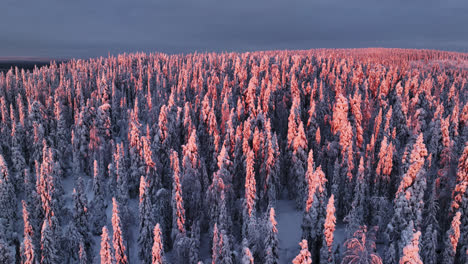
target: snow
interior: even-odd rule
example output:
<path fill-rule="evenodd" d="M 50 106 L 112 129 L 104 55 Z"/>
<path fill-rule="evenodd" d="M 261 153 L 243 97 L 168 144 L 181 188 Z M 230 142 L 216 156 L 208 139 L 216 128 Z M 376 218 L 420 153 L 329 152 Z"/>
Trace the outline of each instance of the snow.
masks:
<path fill-rule="evenodd" d="M 302 212 L 295 209 L 295 202 L 292 200 L 278 200 L 275 207 L 278 232 L 279 241 L 279 245 L 280 263 L 290 263 L 292 261 L 299 251 L 299 244 L 298 244 L 301 240 L 302 231 L 301 227 L 302 221 Z"/>
<path fill-rule="evenodd" d="M 291 263 L 294 258 L 300 251 L 299 242 L 301 241 L 302 231 L 301 227 L 303 214 L 302 211 L 296 209 L 294 200 L 278 200 L 275 207 L 279 240 L 280 263 Z M 341 252 L 342 254 L 342 246 L 346 238 L 345 225 L 338 223 L 334 234 L 334 247 L 340 247 Z"/>

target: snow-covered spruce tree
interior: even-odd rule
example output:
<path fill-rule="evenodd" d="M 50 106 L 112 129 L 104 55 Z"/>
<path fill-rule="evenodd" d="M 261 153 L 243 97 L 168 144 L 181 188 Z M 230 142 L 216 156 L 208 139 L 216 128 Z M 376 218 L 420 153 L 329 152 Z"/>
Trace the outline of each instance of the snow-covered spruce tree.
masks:
<path fill-rule="evenodd" d="M 422 211 L 424 206 L 424 202 L 423 198 L 426 185 L 425 174 L 426 173 L 423 167 L 427 155 L 427 151 L 423 142 L 423 136 L 420 134 L 413 146 L 410 157 L 408 170 L 401 180 L 400 184 L 397 190 L 394 201 L 394 213 L 391 221 L 387 227 L 386 231 L 389 236 L 391 243 L 398 243 L 397 255 L 401 256 L 403 248 L 405 244 L 402 240 L 401 232 L 412 222 L 417 230 L 420 230 L 420 226 L 422 223 Z"/>
<path fill-rule="evenodd" d="M 53 215 L 48 219 L 44 219 L 41 234 L 41 258 L 40 263 L 49 264 L 54 264 L 62 262 L 62 258 L 60 250 L 59 237 L 58 222 L 55 216 Z"/>
<path fill-rule="evenodd" d="M 24 181 L 24 171 L 27 166 L 23 150 L 23 142 L 24 138 L 21 137 L 20 133 L 17 128 L 17 126 L 13 122 L 11 141 L 11 153 L 12 169 L 15 174 L 16 190 L 19 191 L 24 190 L 23 186 L 21 185 Z"/>
<path fill-rule="evenodd" d="M 422 259 L 424 263 L 433 264 L 438 263 L 437 260 L 437 254 L 436 249 L 437 251 L 438 241 L 437 230 L 432 227 L 434 226 L 430 225 L 428 227 L 427 225 L 425 232 L 421 246 L 421 251 Z"/>
<path fill-rule="evenodd" d="M 108 164 L 112 160 L 112 156 L 111 141 L 113 137 L 113 132 L 112 134 L 113 129 L 111 119 L 111 115 L 112 111 L 111 109 L 111 105 L 107 103 L 104 103 L 97 108 L 96 119 L 96 123 L 97 129 L 101 144 L 100 143 L 99 149 L 100 153 L 99 154 L 100 160 L 102 160 L 104 164 Z"/>
<path fill-rule="evenodd" d="M 92 256 L 92 243 L 90 231 L 89 226 L 89 215 L 88 202 L 84 191 L 83 180 L 80 176 L 77 180 L 75 189 L 73 191 L 73 207 L 72 211 L 73 219 L 73 234 L 68 238 L 70 242 L 74 255 L 81 259 L 80 255 L 81 256 Z M 84 251 L 79 247 L 83 246 Z"/>
<path fill-rule="evenodd" d="M 172 228 L 173 215 L 172 208 L 172 196 L 171 191 L 165 188 L 160 188 L 156 193 L 154 199 L 152 218 L 153 218 L 155 223 L 159 223 L 163 239 L 164 248 L 168 249 L 172 248 L 172 242 L 171 238 Z"/>
<path fill-rule="evenodd" d="M 358 263 L 377 264 L 383 264 L 382 260 L 376 252 L 375 235 L 375 230 L 377 227 L 372 230 L 368 231 L 365 225 L 359 228 L 353 235 L 353 237 L 347 240 L 344 244 L 344 246 L 346 249 L 344 256 L 341 263 L 344 264 Z"/>
<path fill-rule="evenodd" d="M 180 178 L 180 166 L 177 152 L 173 150 L 170 156 L 171 164 L 173 171 L 172 209 L 173 215 L 172 232 L 173 250 L 175 253 L 174 263 L 195 263 L 198 261 L 198 257 L 192 249 L 196 245 L 192 244 L 196 241 L 187 236 L 185 212 L 184 203 Z"/>
<path fill-rule="evenodd" d="M 362 95 L 361 94 L 359 90 L 360 89 L 355 89 L 355 92 L 352 98 L 350 98 L 350 106 L 354 119 L 356 131 L 356 146 L 360 149 L 364 148 L 363 147 L 364 137 L 363 139 L 364 133 L 362 123 L 363 116 L 361 110 Z"/>
<path fill-rule="evenodd" d="M 111 247 L 107 226 L 103 226 L 102 230 L 101 239 L 100 259 L 100 263 L 103 264 L 114 264 L 115 260 L 112 245 Z"/>
<path fill-rule="evenodd" d="M 10 176 L 4 157 L 0 154 L 0 213 L 0 234 L 5 243 L 5 250 L 9 249 L 10 246 L 13 246 L 15 240 L 17 240 L 15 229 L 16 221 L 16 196 L 14 191 L 14 187 L 12 179 Z"/>
<path fill-rule="evenodd" d="M 423 264 L 419 254 L 419 240 L 421 233 L 420 231 L 415 232 L 414 229 L 413 222 L 411 221 L 407 228 L 402 232 L 402 241 L 404 245 L 400 259 L 399 263 L 402 264 L 414 263 L 415 264 Z"/>
<path fill-rule="evenodd" d="M 348 120 L 348 116 L 349 108 L 348 101 L 345 96 L 341 92 L 337 96 L 336 103 L 334 106 L 333 110 L 332 131 L 333 135 L 339 134 L 339 142 L 341 151 L 342 165 L 346 160 L 347 169 L 346 176 L 349 181 L 352 177 L 351 171 L 352 171 L 354 167 L 353 162 L 353 133 L 351 125 Z M 339 200 L 337 204 L 341 204 Z"/>
<path fill-rule="evenodd" d="M 206 203 L 208 207 L 208 211 L 207 215 L 210 222 L 214 227 L 215 223 L 219 223 L 219 219 L 222 205 L 226 210 L 226 201 L 224 193 L 225 191 L 225 186 L 222 178 L 216 173 L 213 176 L 213 180 L 207 191 L 206 198 Z M 221 204 L 224 203 L 224 205 Z"/>
<path fill-rule="evenodd" d="M 53 213 L 55 213 L 56 217 L 62 217 L 63 200 L 63 194 L 64 192 L 61 180 L 62 177 L 60 168 L 54 160 L 53 152 L 51 148 L 48 147 L 45 140 L 43 142 L 43 151 L 42 162 L 40 165 L 40 172 L 38 182 L 36 183 L 37 187 L 37 191 L 41 198 L 42 205 L 45 217 L 49 220 Z"/>
<path fill-rule="evenodd" d="M 460 228 L 460 240 L 459 244 L 460 246 L 459 253 L 460 259 L 457 260 L 462 263 L 468 261 L 468 254 L 462 254 L 468 251 L 468 143 L 465 143 L 464 149 L 459 159 L 457 171 L 456 185 L 452 193 L 452 197 L 451 212 L 459 211 L 461 215 L 460 220 L 461 221 Z"/>
<path fill-rule="evenodd" d="M 292 191 L 296 189 L 296 181 L 293 177 L 297 175 L 293 174 L 290 174 L 294 172 L 292 168 L 293 163 L 290 162 L 292 158 L 293 153 L 293 144 L 296 137 L 298 133 L 298 121 L 300 121 L 300 110 L 301 110 L 299 106 L 300 102 L 300 97 L 292 97 L 292 104 L 289 113 L 287 131 L 287 151 L 286 155 L 287 157 L 283 163 L 286 168 L 285 169 L 288 174 L 286 179 L 288 179 L 287 183 L 288 197 L 291 199 L 296 197 L 296 193 Z"/>
<path fill-rule="evenodd" d="M 93 191 L 94 195 L 92 204 L 91 205 L 92 213 L 90 216 L 91 226 L 91 230 L 94 235 L 100 235 L 102 231 L 102 227 L 105 225 L 106 219 L 106 207 L 107 209 L 105 186 L 105 180 L 103 176 L 103 172 L 99 168 L 98 162 L 95 159 L 93 165 L 94 169 L 93 182 Z"/>
<path fill-rule="evenodd" d="M 390 176 L 392 171 L 392 167 L 393 163 L 392 163 L 394 147 L 391 142 L 385 135 L 381 144 L 380 151 L 378 156 L 379 160 L 377 164 L 375 181 L 374 188 L 377 188 L 372 192 L 377 196 L 386 196 L 390 189 Z"/>
<path fill-rule="evenodd" d="M 249 149 L 247 154 L 245 170 L 246 171 L 245 182 L 245 196 L 243 208 L 243 216 L 242 237 L 247 239 L 248 245 L 254 255 L 256 255 L 257 249 L 257 241 L 259 233 L 257 229 L 256 210 L 256 203 L 257 199 L 256 190 L 256 184 L 254 168 L 254 155 L 253 150 Z"/>
<path fill-rule="evenodd" d="M 267 138 L 266 145 L 266 161 L 261 164 L 261 172 L 265 174 L 266 178 L 262 189 L 261 187 L 262 193 L 268 193 L 265 195 L 263 195 L 265 201 L 263 202 L 264 206 L 273 205 L 276 201 L 279 195 L 280 189 L 280 165 L 279 160 L 280 154 L 277 139 L 276 133 L 271 134 L 271 128 L 270 119 L 266 123 L 266 128 Z"/>
<path fill-rule="evenodd" d="M 34 232 L 32 225 L 31 227 L 29 212 L 28 212 L 26 203 L 23 199 L 22 203 L 23 211 L 24 235 L 24 239 L 22 245 L 22 263 L 25 264 L 35 264 L 37 261 L 38 254 L 39 252 L 37 251 L 33 242 Z"/>
<path fill-rule="evenodd" d="M 324 225 L 324 229 L 323 232 L 324 236 L 322 247 L 320 251 L 320 263 L 334 263 L 333 244 L 335 227 L 336 223 L 334 200 L 334 195 L 332 194 L 328 201 L 326 212 L 326 217 Z"/>
<path fill-rule="evenodd" d="M 368 195 L 369 195 L 367 179 L 365 177 L 363 156 L 360 159 L 356 184 L 354 190 L 354 197 L 351 206 L 351 210 L 344 220 L 347 224 L 347 231 L 349 235 L 353 234 L 360 229 L 360 226 L 364 225 L 367 214 L 368 202 Z"/>
<path fill-rule="evenodd" d="M 407 113 L 406 115 L 407 110 L 405 106 L 403 105 L 401 96 L 397 96 L 392 109 L 391 125 L 395 130 L 395 146 L 401 146 L 403 149 L 407 142 L 410 137 L 410 131 L 407 124 Z"/>
<path fill-rule="evenodd" d="M 128 264 L 129 262 L 127 255 L 128 254 L 126 242 L 125 238 L 123 236 L 123 224 L 121 223 L 120 206 L 117 200 L 113 196 L 112 200 L 113 204 L 112 217 L 113 237 L 112 241 L 114 250 L 115 252 L 115 256 L 116 264 Z"/>
<path fill-rule="evenodd" d="M 129 193 L 132 198 L 136 196 L 138 192 L 138 181 L 142 175 L 145 175 L 145 166 L 143 152 L 143 147 L 141 137 L 141 125 L 138 116 L 138 97 L 135 102 L 134 109 L 131 111 L 129 121 L 129 129 L 128 134 L 129 150 L 128 154 L 130 161 L 130 165 L 128 181 L 128 187 Z"/>
<path fill-rule="evenodd" d="M 172 220 L 173 218 L 172 225 L 173 228 L 172 233 L 172 240 L 174 241 L 179 235 L 185 236 L 185 216 L 184 201 L 182 197 L 182 190 L 180 180 L 180 168 L 178 155 L 176 151 L 172 151 L 170 158 L 171 160 L 171 166 L 173 170 L 173 178 L 172 201 L 172 209 L 173 215 Z"/>
<path fill-rule="evenodd" d="M 79 264 L 85 264 L 89 263 L 88 258 L 88 253 L 87 255 L 85 247 L 85 243 L 82 239 L 79 243 L 79 257 L 78 255 Z"/>
<path fill-rule="evenodd" d="M 220 145 L 222 144 L 215 112 L 215 108 L 216 92 L 214 88 L 215 84 L 210 84 L 208 92 L 204 95 L 204 99 L 201 104 L 199 119 L 200 121 L 197 128 L 198 136 L 198 141 L 199 145 L 204 147 L 199 149 L 199 154 L 203 159 L 206 166 L 206 170 L 207 174 L 203 177 L 207 180 L 207 175 L 211 175 L 216 169 L 216 158 L 218 154 L 220 149 Z M 190 137 L 195 130 L 196 129 L 191 129 L 186 135 Z M 203 184 L 204 191 L 207 186 Z"/>
<path fill-rule="evenodd" d="M 150 192 L 153 196 L 162 187 L 161 176 L 158 172 L 156 166 L 156 159 L 153 158 L 153 151 L 151 143 L 149 139 L 150 135 L 149 134 L 146 136 L 141 138 L 142 144 L 142 148 L 145 165 L 144 170 L 145 168 L 145 174 L 148 181 Z M 151 133 L 150 132 L 147 126 L 147 133 Z"/>
<path fill-rule="evenodd" d="M 129 197 L 128 180 L 129 182 L 128 176 L 129 178 L 126 162 L 124 147 L 123 143 L 121 143 L 116 145 L 116 149 L 114 155 L 114 167 L 116 179 L 116 189 L 115 197 L 119 203 L 122 207 L 126 207 Z M 125 216 L 125 212 L 121 213 Z"/>
<path fill-rule="evenodd" d="M 456 184 L 452 194 L 452 198 L 451 211 L 454 212 L 459 208 L 463 201 L 467 197 L 468 181 L 468 143 L 465 143 L 465 147 L 463 152 L 459 160 L 457 171 Z M 463 212 L 467 214 L 468 212 Z"/>
<path fill-rule="evenodd" d="M 292 151 L 291 158 L 290 176 L 292 177 L 291 180 L 295 182 L 294 194 L 296 202 L 296 207 L 299 209 L 303 209 L 307 191 L 304 176 L 306 172 L 307 166 L 307 140 L 305 135 L 304 128 L 302 121 L 300 120 L 296 135 L 293 141 Z"/>
<path fill-rule="evenodd" d="M 139 199 L 139 235 L 138 239 L 139 251 L 139 256 L 142 261 L 142 263 L 149 264 L 151 263 L 151 251 L 153 243 L 153 220 L 151 217 L 152 211 L 153 211 L 150 199 L 149 186 L 145 176 L 141 176 L 140 182 Z"/>
<path fill-rule="evenodd" d="M 29 164 L 33 164 L 36 160 L 40 162 L 42 161 L 41 156 L 42 158 L 42 147 L 44 136 L 45 130 L 43 122 L 44 122 L 43 118 L 44 114 L 43 105 L 39 102 L 35 100 L 30 99 L 28 106 L 28 121 L 30 128 L 33 132 L 33 134 L 28 143 L 30 143 L 30 155 Z"/>
<path fill-rule="evenodd" d="M 234 195 L 232 183 L 232 163 L 229 159 L 228 152 L 224 144 L 218 156 L 218 171 L 214 173 L 211 185 L 208 187 L 205 198 L 207 210 L 207 216 L 209 220 L 210 226 L 214 226 L 215 223 L 218 223 L 220 229 L 224 229 L 228 234 L 231 226 L 231 209 L 233 206 Z"/>
<path fill-rule="evenodd" d="M 89 160 L 90 148 L 89 149 L 90 137 L 90 132 L 92 124 L 93 112 L 94 108 L 91 107 L 83 102 L 81 105 L 81 109 L 77 110 L 79 111 L 77 120 L 75 120 L 75 125 L 72 136 L 74 142 L 73 143 L 74 156 L 73 157 L 74 162 L 75 173 L 83 172 L 89 175 L 89 167 L 91 160 Z"/>
<path fill-rule="evenodd" d="M 460 221 L 461 213 L 457 212 L 453 218 L 450 229 L 447 232 L 447 236 L 445 240 L 445 247 L 443 255 L 443 260 L 442 258 L 443 263 L 451 264 L 456 263 L 455 260 L 456 255 L 457 251 L 457 247 L 459 242 L 460 236 L 460 226 L 461 222 Z"/>
<path fill-rule="evenodd" d="M 182 146 L 183 152 L 183 156 L 181 162 L 181 172 L 180 177 L 182 192 L 184 199 L 184 205 L 187 224 L 188 229 L 199 218 L 204 216 L 197 214 L 201 212 L 203 207 L 203 198 L 202 194 L 207 189 L 209 182 L 207 178 L 205 169 L 199 155 L 198 151 L 199 147 L 198 147 L 196 131 L 194 130 L 190 136 L 187 144 Z"/>
<path fill-rule="evenodd" d="M 164 264 L 165 262 L 164 252 L 163 247 L 162 235 L 159 223 L 155 225 L 153 232 L 153 242 L 151 258 L 152 260 L 151 264 Z"/>
<path fill-rule="evenodd" d="M 231 264 L 233 263 L 230 245 L 228 238 L 224 230 L 218 230 L 217 224 L 215 224 L 213 229 L 212 258 L 212 264 Z"/>
<path fill-rule="evenodd" d="M 425 217 L 423 223 L 423 227 L 425 227 L 422 238 L 421 247 L 421 256 L 424 263 L 433 264 L 437 263 L 438 256 L 436 251 L 438 247 L 438 238 L 439 226 L 437 218 L 438 206 L 435 196 L 436 189 L 436 185 L 434 181 L 433 186 L 428 198 L 425 203 L 426 206 L 425 211 Z"/>
<path fill-rule="evenodd" d="M 267 233 L 264 242 L 265 246 L 263 247 L 265 248 L 264 263 L 269 264 L 278 264 L 279 262 L 279 248 L 278 231 L 276 227 L 277 223 L 275 217 L 275 211 L 273 207 L 271 207 L 269 211 L 269 215 L 267 224 L 268 226 Z"/>
<path fill-rule="evenodd" d="M 65 170 L 68 166 L 67 162 L 68 158 L 69 144 L 68 144 L 70 136 L 65 113 L 64 109 L 65 107 L 56 93 L 54 107 L 55 126 L 54 133 L 54 142 L 56 147 L 56 151 L 57 159 L 61 168 L 61 170 Z"/>
<path fill-rule="evenodd" d="M 1 238 L 0 239 L 0 262 L 3 263 L 13 263 L 15 262 L 15 258 L 13 252 L 7 245 L 5 241 Z"/>
<path fill-rule="evenodd" d="M 254 259 L 252 254 L 250 250 L 247 245 L 248 245 L 248 243 L 246 239 L 244 237 L 242 244 L 242 254 L 241 263 L 244 264 L 254 264 Z"/>
<path fill-rule="evenodd" d="M 301 246 L 301 250 L 299 254 L 293 259 L 292 263 L 295 264 L 312 264 L 312 259 L 311 254 L 308 249 L 307 240 L 303 240 L 298 244 Z"/>
<path fill-rule="evenodd" d="M 308 197 L 303 215 L 302 228 L 302 238 L 308 241 L 309 250 L 311 251 L 313 259 L 318 261 L 320 248 L 322 245 L 322 230 L 326 216 L 326 211 L 327 191 L 325 185 L 327 181 L 320 165 L 316 170 L 311 173 L 311 169 L 309 169 L 306 175 L 308 186 Z"/>
<path fill-rule="evenodd" d="M 32 241 L 33 245 L 36 250 L 36 259 L 40 259 L 40 242 L 42 225 L 42 221 L 43 215 L 40 197 L 36 191 L 35 176 L 29 172 L 29 169 L 25 169 L 24 176 L 25 174 L 25 195 L 26 193 L 25 201 L 28 213 L 28 221 L 32 228 L 33 232 Z M 24 220 L 24 214 L 23 217 Z"/>

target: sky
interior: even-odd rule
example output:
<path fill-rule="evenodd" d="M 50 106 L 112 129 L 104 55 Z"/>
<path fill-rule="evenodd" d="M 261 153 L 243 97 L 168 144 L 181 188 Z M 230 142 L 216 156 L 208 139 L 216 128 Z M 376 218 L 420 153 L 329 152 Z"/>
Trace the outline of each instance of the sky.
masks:
<path fill-rule="evenodd" d="M 462 0 L 39 0 L 2 0 L 0 11 L 0 57 L 85 58 L 137 51 L 175 53 L 202 52 L 245 51 L 283 49 L 338 48 L 388 47 L 401 48 L 435 49 L 468 52 L 468 0 Z"/>

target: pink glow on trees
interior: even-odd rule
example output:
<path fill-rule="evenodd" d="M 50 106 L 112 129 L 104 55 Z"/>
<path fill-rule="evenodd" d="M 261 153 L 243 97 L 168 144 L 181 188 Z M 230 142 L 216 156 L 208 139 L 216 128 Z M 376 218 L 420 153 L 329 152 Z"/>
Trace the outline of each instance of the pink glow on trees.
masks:
<path fill-rule="evenodd" d="M 369 264 L 383 264 L 381 257 L 376 253 L 376 245 L 374 239 L 370 238 L 366 226 L 363 226 L 353 234 L 353 237 L 347 240 L 344 244 L 345 250 L 345 254 L 343 258 L 341 263 L 344 264 L 364 263 Z"/>
<path fill-rule="evenodd" d="M 243 249 L 243 256 L 241 262 L 243 264 L 254 264 L 254 259 L 252 254 L 249 248 L 244 246 Z"/>
<path fill-rule="evenodd" d="M 459 160 L 458 167 L 456 182 L 456 185 L 453 191 L 452 196 L 452 202 L 451 207 L 452 211 L 453 211 L 457 210 L 462 202 L 463 196 L 467 194 L 466 193 L 468 188 L 468 143 L 466 143 L 465 146 L 464 150 Z"/>
<path fill-rule="evenodd" d="M 279 156 L 280 156 L 278 143 L 275 133 L 272 137 L 271 128 L 271 124 L 270 119 L 268 119 L 265 126 L 266 132 L 266 142 L 267 146 L 266 153 L 266 162 L 261 166 L 264 166 L 264 173 L 266 174 L 265 181 L 263 185 L 263 192 L 266 193 L 268 192 L 270 195 L 268 197 L 271 203 L 271 200 L 276 199 L 278 183 L 279 179 Z"/>
<path fill-rule="evenodd" d="M 363 138 L 362 118 L 363 118 L 361 111 L 361 104 L 362 98 L 358 88 L 357 90 L 356 88 L 354 96 L 350 99 L 351 110 L 353 115 L 354 115 L 356 123 L 356 142 L 357 147 L 362 148 L 364 139 Z"/>
<path fill-rule="evenodd" d="M 115 262 L 113 251 L 113 250 L 110 244 L 110 241 L 107 227 L 105 225 L 102 229 L 101 241 L 100 258 L 100 263 L 103 264 L 114 264 Z"/>
<path fill-rule="evenodd" d="M 275 211 L 273 207 L 272 206 L 268 212 L 269 216 L 269 217 L 267 225 L 266 236 L 264 240 L 265 252 L 265 264 L 277 264 L 279 261 L 279 244 L 278 235 L 277 222 L 275 218 Z"/>
<path fill-rule="evenodd" d="M 163 247 L 162 236 L 160 227 L 159 223 L 155 225 L 153 233 L 154 237 L 154 241 L 152 249 L 152 264 L 161 264 L 165 263 L 164 252 Z"/>
<path fill-rule="evenodd" d="M 428 154 L 427 150 L 423 141 L 423 136 L 424 135 L 420 134 L 417 139 L 416 143 L 413 145 L 413 149 L 411 152 L 409 161 L 410 165 L 407 172 L 403 177 L 397 191 L 397 195 L 402 192 L 406 191 L 409 186 L 411 186 L 418 173 L 424 165 L 425 159 L 424 159 Z"/>
<path fill-rule="evenodd" d="M 33 241 L 34 233 L 33 227 L 31 226 L 29 212 L 28 214 L 26 202 L 23 199 L 22 204 L 23 211 L 24 233 L 24 238 L 22 247 L 22 256 L 23 254 L 22 263 L 25 264 L 35 264 L 37 260 L 36 259 L 36 252 Z"/>
<path fill-rule="evenodd" d="M 444 258 L 444 262 L 449 264 L 450 263 L 454 263 L 458 245 L 460 237 L 460 228 L 461 223 L 460 219 L 461 217 L 461 213 L 457 212 L 453 218 L 450 229 L 447 232 L 447 239 L 445 247 Z"/>
<path fill-rule="evenodd" d="M 180 168 L 178 155 L 176 151 L 172 151 L 170 159 L 171 161 L 171 166 L 173 170 L 173 192 L 172 196 L 173 210 L 173 221 L 174 227 L 177 227 L 177 229 L 180 233 L 185 234 L 185 214 L 184 203 L 182 197 L 182 190 L 180 180 Z"/>
<path fill-rule="evenodd" d="M 308 169 L 306 175 L 307 182 L 308 186 L 308 195 L 306 205 L 306 212 L 310 212 L 309 211 L 314 201 L 314 196 L 317 189 L 319 193 L 323 193 L 325 189 L 325 185 L 327 181 L 326 177 L 320 166 L 315 170 L 313 170 L 313 156 L 312 152 L 309 152 L 308 165 Z"/>
<path fill-rule="evenodd" d="M 454 143 L 452 139 L 451 141 L 449 127 L 450 129 L 450 122 L 448 117 L 440 120 L 442 136 L 442 142 L 444 147 L 441 154 L 441 162 L 444 167 L 449 165 L 451 160 L 452 150 L 453 145 Z"/>
<path fill-rule="evenodd" d="M 399 262 L 401 264 L 410 264 L 408 263 L 415 264 L 423 264 L 419 254 L 419 239 L 421 235 L 421 231 L 419 231 L 415 233 L 414 232 L 409 242 L 405 246 L 403 249 L 402 255 Z"/>
<path fill-rule="evenodd" d="M 219 264 L 217 263 L 221 261 L 217 258 L 221 258 L 223 256 L 220 256 L 220 246 L 222 246 L 222 236 L 221 238 L 218 229 L 217 224 L 215 223 L 213 231 L 212 253 L 212 264 Z"/>
<path fill-rule="evenodd" d="M 348 100 L 342 95 L 344 94 L 339 94 L 337 97 L 336 102 L 333 109 L 332 131 L 333 134 L 335 134 L 343 128 L 345 127 L 345 123 L 349 122 L 348 121 L 348 109 L 349 111 Z"/>
<path fill-rule="evenodd" d="M 270 208 L 269 213 L 269 224 L 270 222 L 272 232 L 277 233 L 278 231 L 276 227 L 277 225 L 277 221 L 275 219 L 275 212 L 274 208 Z"/>
<path fill-rule="evenodd" d="M 376 174 L 380 176 L 378 179 L 376 176 L 376 181 L 382 181 L 386 184 L 390 183 L 390 175 L 392 170 L 393 162 L 393 152 L 394 148 L 391 141 L 388 144 L 388 140 L 387 136 L 384 136 L 384 138 L 381 144 L 381 146 L 379 154 L 379 159 L 376 170 Z"/>
<path fill-rule="evenodd" d="M 301 250 L 299 254 L 293 259 L 292 263 L 295 264 L 312 264 L 312 259 L 311 254 L 308 249 L 308 245 L 307 240 L 303 240 L 298 244 L 301 246 Z"/>
<path fill-rule="evenodd" d="M 333 248 L 334 234 L 336 222 L 335 210 L 334 201 L 334 195 L 332 194 L 328 202 L 326 212 L 326 217 L 324 225 L 324 237 L 326 244 L 328 252 L 328 262 L 331 262 L 333 258 Z"/>
<path fill-rule="evenodd" d="M 248 216 L 251 217 L 254 210 L 257 197 L 256 194 L 256 184 L 254 168 L 254 154 L 252 150 L 249 150 L 247 154 L 246 163 L 246 170 L 245 191 L 245 201 L 247 209 Z"/>
<path fill-rule="evenodd" d="M 307 139 L 305 134 L 304 127 L 302 121 L 300 121 L 299 124 L 299 126 L 297 130 L 297 133 L 294 139 L 293 144 L 293 148 L 294 152 L 298 151 L 299 149 L 300 148 L 305 151 L 306 151 L 307 147 Z"/>
<path fill-rule="evenodd" d="M 125 241 L 123 235 L 123 227 L 121 221 L 119 206 L 117 200 L 114 198 L 112 198 L 113 206 L 112 215 L 113 237 L 113 247 L 115 252 L 115 256 L 116 264 L 127 264 L 129 263 L 127 255 L 127 249 Z"/>
<path fill-rule="evenodd" d="M 382 121 L 382 108 L 380 108 L 378 114 L 375 119 L 374 124 L 374 129 L 373 134 L 376 138 L 379 133 L 380 129 L 380 128 Z"/>

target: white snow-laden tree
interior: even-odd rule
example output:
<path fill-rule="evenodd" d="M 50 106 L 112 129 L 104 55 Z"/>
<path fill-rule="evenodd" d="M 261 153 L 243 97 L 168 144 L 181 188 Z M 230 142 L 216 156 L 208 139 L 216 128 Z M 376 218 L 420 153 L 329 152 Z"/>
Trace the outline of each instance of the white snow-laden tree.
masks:
<path fill-rule="evenodd" d="M 100 259 L 100 263 L 103 264 L 114 264 L 115 260 L 112 246 L 110 240 L 109 236 L 109 232 L 106 225 L 102 229 L 101 240 Z"/>
<path fill-rule="evenodd" d="M 153 237 L 152 256 L 152 260 L 151 264 L 164 264 L 166 261 L 164 255 L 162 236 L 162 235 L 159 223 L 155 225 L 153 232 Z"/>
<path fill-rule="evenodd" d="M 345 251 L 341 264 L 350 264 L 354 263 L 359 264 L 382 264 L 383 262 L 380 256 L 376 252 L 375 233 L 376 229 L 368 231 L 366 226 L 362 226 L 352 235 L 354 236 L 350 238 L 344 243 Z"/>
<path fill-rule="evenodd" d="M 102 227 L 105 225 L 106 219 L 106 211 L 107 207 L 106 198 L 106 183 L 102 172 L 99 167 L 98 162 L 94 160 L 93 168 L 94 166 L 93 175 L 93 191 L 94 197 L 90 208 L 92 213 L 90 216 L 91 226 L 91 230 L 94 235 L 100 235 L 102 231 Z"/>
<path fill-rule="evenodd" d="M 17 213 L 16 196 L 14 190 L 13 180 L 10 175 L 4 157 L 0 155 L 0 219 L 0 237 L 4 240 L 5 246 L 4 250 L 12 250 L 14 244 L 17 239 L 16 234 L 16 211 Z"/>
<path fill-rule="evenodd" d="M 267 231 L 266 236 L 264 240 L 264 246 L 265 250 L 264 257 L 264 263 L 269 264 L 279 264 L 279 244 L 278 235 L 277 222 L 275 218 L 275 211 L 273 207 L 268 210 Z"/>
<path fill-rule="evenodd" d="M 149 185 L 147 181 L 145 176 L 141 176 L 140 183 L 139 194 L 139 235 L 138 239 L 139 251 L 139 256 L 142 262 L 146 264 L 151 264 L 151 253 L 153 242 L 153 219 L 151 218 L 152 210 L 153 212 L 152 205 L 150 199 Z"/>

